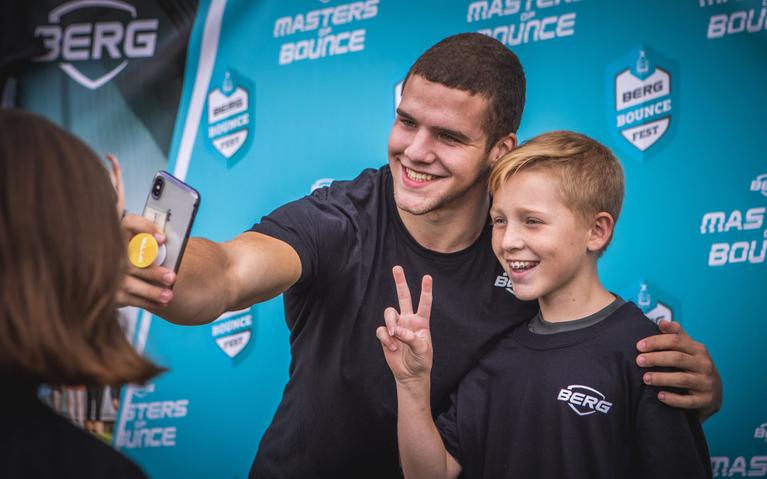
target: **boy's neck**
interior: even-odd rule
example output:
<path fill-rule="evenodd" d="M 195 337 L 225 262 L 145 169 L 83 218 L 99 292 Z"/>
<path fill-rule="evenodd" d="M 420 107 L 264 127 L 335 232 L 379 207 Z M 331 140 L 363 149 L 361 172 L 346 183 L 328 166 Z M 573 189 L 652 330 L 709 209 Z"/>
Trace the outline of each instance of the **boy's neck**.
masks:
<path fill-rule="evenodd" d="M 595 267 L 588 275 L 584 274 L 579 278 L 574 278 L 562 287 L 539 298 L 539 305 L 542 318 L 547 322 L 563 322 L 577 320 L 591 315 L 603 309 L 615 301 L 616 297 L 604 288 L 600 281 Z"/>

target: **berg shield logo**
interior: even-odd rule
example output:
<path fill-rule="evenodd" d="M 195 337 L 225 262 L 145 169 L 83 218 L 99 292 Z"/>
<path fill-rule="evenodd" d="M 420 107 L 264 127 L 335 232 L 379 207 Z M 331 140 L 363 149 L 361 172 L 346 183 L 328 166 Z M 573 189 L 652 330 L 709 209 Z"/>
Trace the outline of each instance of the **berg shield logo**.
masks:
<path fill-rule="evenodd" d="M 755 429 L 754 438 L 757 439 L 761 440 L 767 443 L 767 423 L 763 423 L 760 425 Z"/>
<path fill-rule="evenodd" d="M 135 6 L 119 0 L 74 0 L 63 4 L 50 11 L 48 15 L 48 25 L 40 25 L 35 28 L 35 37 L 41 37 L 47 52 L 33 60 L 40 62 L 59 62 L 59 67 L 71 78 L 83 87 L 94 90 L 106 84 L 127 67 L 130 59 L 146 58 L 154 55 L 157 42 L 159 20 L 155 18 L 140 19 Z M 91 20 L 96 16 L 101 21 L 95 22 Z"/>
<path fill-rule="evenodd" d="M 581 385 L 570 385 L 565 388 L 560 389 L 556 400 L 565 402 L 574 412 L 580 416 L 585 416 L 597 413 L 607 414 L 613 405 L 612 403 L 607 401 L 605 395 L 597 390 L 587 386 Z"/>
<path fill-rule="evenodd" d="M 628 301 L 633 301 L 640 308 L 647 318 L 657 324 L 662 320 L 674 321 L 674 316 L 672 308 L 654 297 L 656 293 L 655 288 L 651 288 L 645 280 L 641 279 L 630 286 L 623 289 L 620 295 Z M 663 298 L 669 295 L 662 294 Z"/>
<path fill-rule="evenodd" d="M 767 197 L 767 173 L 758 175 L 751 183 L 750 191 L 760 192 L 763 196 Z"/>
<path fill-rule="evenodd" d="M 670 137 L 672 122 L 672 109 L 677 103 L 675 90 L 672 89 L 672 63 L 662 57 L 649 47 L 642 46 L 633 50 L 611 66 L 608 75 L 609 84 L 607 91 L 610 92 L 608 112 L 609 120 L 612 124 L 611 130 L 625 150 L 633 156 L 644 159 L 646 155 L 657 149 L 661 139 Z"/>
<path fill-rule="evenodd" d="M 220 88 L 216 87 L 208 93 L 207 122 L 209 144 L 226 160 L 227 169 L 231 167 L 243 158 L 252 142 L 253 106 L 251 95 L 254 90 L 249 81 L 231 69 L 225 72 Z"/>
<path fill-rule="evenodd" d="M 214 339 L 217 346 L 229 357 L 233 358 L 241 353 L 249 343 L 253 335 L 252 329 L 255 312 L 250 308 L 232 312 L 228 312 L 222 315 L 211 324 L 211 334 Z"/>

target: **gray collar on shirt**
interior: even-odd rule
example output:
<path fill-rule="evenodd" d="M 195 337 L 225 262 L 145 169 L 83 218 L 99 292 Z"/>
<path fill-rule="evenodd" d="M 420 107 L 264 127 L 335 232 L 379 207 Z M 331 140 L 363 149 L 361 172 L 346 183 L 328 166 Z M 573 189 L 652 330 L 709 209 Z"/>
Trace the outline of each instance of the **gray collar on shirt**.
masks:
<path fill-rule="evenodd" d="M 528 322 L 528 327 L 529 331 L 535 334 L 542 334 L 546 335 L 577 330 L 591 326 L 600 322 L 608 317 L 625 303 L 623 299 L 613 293 L 616 299 L 603 309 L 583 318 L 561 322 L 548 322 L 544 320 L 540 312 Z"/>

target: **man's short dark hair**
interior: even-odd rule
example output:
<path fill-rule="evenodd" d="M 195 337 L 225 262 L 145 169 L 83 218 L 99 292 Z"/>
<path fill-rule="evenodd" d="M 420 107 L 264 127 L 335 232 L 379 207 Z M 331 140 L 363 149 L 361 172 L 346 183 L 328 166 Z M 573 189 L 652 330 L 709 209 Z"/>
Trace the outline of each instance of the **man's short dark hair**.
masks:
<path fill-rule="evenodd" d="M 491 149 L 498 140 L 509 133 L 515 133 L 519 127 L 524 106 L 526 85 L 524 71 L 517 56 L 497 40 L 479 33 L 460 33 L 446 38 L 434 45 L 418 58 L 407 74 L 403 87 L 411 76 L 418 75 L 429 81 L 485 97 L 489 102 L 489 109 L 482 127 L 488 138 L 487 150 Z"/>

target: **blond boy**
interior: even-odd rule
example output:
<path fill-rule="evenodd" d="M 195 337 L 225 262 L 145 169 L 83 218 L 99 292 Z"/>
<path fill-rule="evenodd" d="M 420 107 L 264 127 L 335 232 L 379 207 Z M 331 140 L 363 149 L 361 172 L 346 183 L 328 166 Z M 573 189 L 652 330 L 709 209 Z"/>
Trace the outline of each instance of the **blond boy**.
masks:
<path fill-rule="evenodd" d="M 633 362 L 636 341 L 658 330 L 633 303 L 626 302 L 604 288 L 598 277 L 597 260 L 610 242 L 621 209 L 624 186 L 622 170 L 614 155 L 600 143 L 577 133 L 561 131 L 539 135 L 497 161 L 490 176 L 492 239 L 493 251 L 511 280 L 517 298 L 539 301 L 540 313 L 498 341 L 466 376 L 451 397 L 451 408 L 433 421 L 429 401 L 432 346 L 428 326 L 432 293 L 431 277 L 424 277 L 418 312 L 411 312 L 409 291 L 400 267 L 394 270 L 401 311 L 390 309 L 385 312 L 386 326 L 377 332 L 398 387 L 398 437 L 402 467 L 407 478 L 507 478 L 612 478 L 645 477 L 694 478 L 711 476 L 708 449 L 696 415 L 659 403 L 656 389 L 642 382 L 643 370 Z M 426 324 L 418 330 L 410 324 Z"/>

